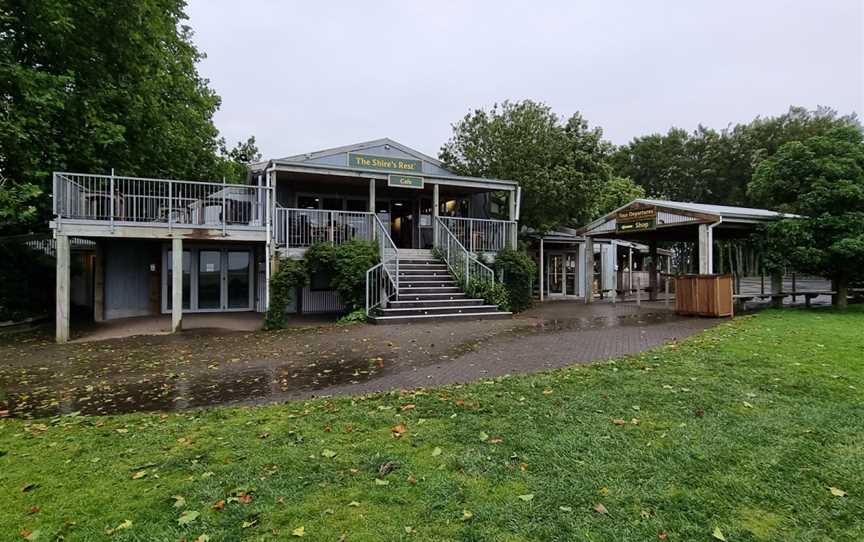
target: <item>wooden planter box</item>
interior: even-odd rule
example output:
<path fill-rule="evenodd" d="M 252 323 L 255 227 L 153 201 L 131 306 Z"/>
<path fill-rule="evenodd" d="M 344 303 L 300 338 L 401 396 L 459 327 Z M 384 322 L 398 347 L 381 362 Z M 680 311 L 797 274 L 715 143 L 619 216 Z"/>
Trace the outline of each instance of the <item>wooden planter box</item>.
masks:
<path fill-rule="evenodd" d="M 733 317 L 733 288 L 731 275 L 683 275 L 675 278 L 675 303 L 676 313 L 680 315 L 693 315 L 715 317 Z"/>

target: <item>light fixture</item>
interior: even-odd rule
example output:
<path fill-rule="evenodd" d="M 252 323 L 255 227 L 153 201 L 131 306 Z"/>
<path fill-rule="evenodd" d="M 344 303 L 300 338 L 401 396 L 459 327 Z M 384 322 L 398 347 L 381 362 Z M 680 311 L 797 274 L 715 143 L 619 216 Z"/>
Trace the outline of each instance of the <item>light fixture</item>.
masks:
<path fill-rule="evenodd" d="M 403 203 L 401 202 L 396 202 L 395 201 L 394 206 L 398 207 L 402 207 L 403 205 Z"/>

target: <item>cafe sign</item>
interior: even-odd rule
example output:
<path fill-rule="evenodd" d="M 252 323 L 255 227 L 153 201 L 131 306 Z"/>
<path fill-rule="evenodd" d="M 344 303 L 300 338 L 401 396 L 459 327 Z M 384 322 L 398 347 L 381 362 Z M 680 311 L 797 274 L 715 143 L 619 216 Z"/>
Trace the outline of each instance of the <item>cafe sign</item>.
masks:
<path fill-rule="evenodd" d="M 388 157 L 357 153 L 348 153 L 348 168 L 354 168 L 371 170 L 392 171 L 406 173 L 422 173 L 422 160 Z"/>
<path fill-rule="evenodd" d="M 424 181 L 423 177 L 391 174 L 388 177 L 388 187 L 395 187 L 419 189 L 424 189 Z"/>
<path fill-rule="evenodd" d="M 654 207 L 619 211 L 616 216 L 616 228 L 618 232 L 626 232 L 650 230 L 656 229 L 657 209 Z"/>

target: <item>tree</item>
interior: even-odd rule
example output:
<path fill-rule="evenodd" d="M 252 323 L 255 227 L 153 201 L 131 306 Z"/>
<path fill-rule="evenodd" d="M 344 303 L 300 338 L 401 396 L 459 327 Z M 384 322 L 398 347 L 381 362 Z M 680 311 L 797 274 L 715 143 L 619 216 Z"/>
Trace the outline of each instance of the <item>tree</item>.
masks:
<path fill-rule="evenodd" d="M 238 142 L 232 149 L 227 149 L 224 140 L 220 140 L 220 158 L 221 162 L 219 167 L 220 177 L 229 182 L 244 182 L 247 176 L 249 164 L 260 160 L 262 156 L 257 146 L 256 141 L 254 136 L 250 136 L 245 142 Z"/>
<path fill-rule="evenodd" d="M 50 213 L 50 174 L 53 170 L 106 172 L 113 168 L 119 174 L 218 181 L 223 164 L 218 154 L 220 140 L 212 118 L 221 101 L 195 67 L 203 56 L 191 41 L 192 31 L 185 23 L 185 0 L 75 0 L 6 0 L 0 7 L 0 173 L 14 187 L 36 186 L 43 192 L 34 217 L 44 224 Z"/>
<path fill-rule="evenodd" d="M 636 199 L 645 198 L 646 194 L 644 188 L 633 182 L 630 178 L 625 177 L 611 176 L 602 189 L 597 199 L 593 218 L 596 218 L 612 211 L 627 204 Z"/>
<path fill-rule="evenodd" d="M 613 147 L 602 138 L 602 129 L 591 127 L 578 112 L 565 122 L 545 104 L 525 100 L 494 105 L 489 111 L 478 108 L 453 125 L 452 137 L 442 146 L 439 157 L 450 170 L 462 175 L 516 180 L 522 188 L 521 223 L 541 231 L 547 231 L 557 226 L 581 223 L 591 218 L 595 208 L 595 197 L 610 177 L 610 166 L 605 162 Z"/>
<path fill-rule="evenodd" d="M 674 127 L 665 134 L 654 134 L 636 138 L 628 144 L 616 149 L 611 162 L 616 175 L 626 176 L 645 189 L 649 196 L 673 200 L 744 206 L 753 205 L 746 190 L 755 168 L 760 161 L 773 155 L 784 144 L 791 141 L 802 141 L 813 136 L 827 133 L 834 128 L 859 125 L 856 115 L 841 116 L 831 108 L 820 107 L 812 111 L 800 107 L 792 107 L 785 113 L 775 117 L 758 117 L 749 123 L 730 126 L 718 131 L 701 126 L 691 133 Z"/>
<path fill-rule="evenodd" d="M 749 185 L 749 194 L 756 201 L 782 211 L 799 214 L 803 217 L 784 219 L 766 228 L 762 235 L 763 244 L 768 254 L 768 260 L 776 271 L 785 265 L 830 278 L 836 290 L 835 306 L 846 307 L 848 287 L 851 280 L 864 277 L 864 135 L 858 127 L 846 126 L 800 141 L 792 141 L 781 146 L 774 155 L 759 164 Z"/>

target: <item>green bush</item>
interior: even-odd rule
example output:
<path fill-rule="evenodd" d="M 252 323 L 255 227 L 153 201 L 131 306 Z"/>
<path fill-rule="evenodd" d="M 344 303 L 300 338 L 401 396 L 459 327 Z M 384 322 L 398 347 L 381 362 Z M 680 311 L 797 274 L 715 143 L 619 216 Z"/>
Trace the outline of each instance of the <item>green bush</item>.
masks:
<path fill-rule="evenodd" d="M 375 242 L 355 239 L 334 247 L 328 243 L 315 244 L 306 251 L 307 268 L 310 274 L 321 272 L 329 273 L 330 287 L 337 292 L 348 313 L 365 308 L 366 271 L 379 262 L 378 247 Z"/>
<path fill-rule="evenodd" d="M 525 310 L 533 304 L 532 285 L 537 272 L 535 263 L 527 254 L 510 249 L 505 249 L 497 253 L 494 264 L 494 269 L 498 277 L 503 276 L 503 283 L 507 290 L 511 311 L 518 312 Z"/>
<path fill-rule="evenodd" d="M 488 304 L 497 306 L 500 310 L 507 311 L 511 310 L 511 305 L 509 293 L 505 285 L 497 281 L 493 282 L 486 280 L 480 280 L 476 278 L 472 278 L 464 287 L 466 293 L 469 297 L 482 299 Z"/>
<path fill-rule="evenodd" d="M 270 278 L 270 303 L 265 318 L 264 326 L 267 330 L 282 328 L 286 322 L 286 311 L 292 299 L 297 288 L 305 286 L 308 282 L 308 270 L 305 261 L 286 258 L 281 258 L 277 264 L 277 268 Z"/>

